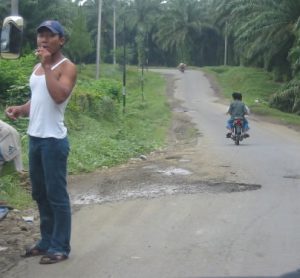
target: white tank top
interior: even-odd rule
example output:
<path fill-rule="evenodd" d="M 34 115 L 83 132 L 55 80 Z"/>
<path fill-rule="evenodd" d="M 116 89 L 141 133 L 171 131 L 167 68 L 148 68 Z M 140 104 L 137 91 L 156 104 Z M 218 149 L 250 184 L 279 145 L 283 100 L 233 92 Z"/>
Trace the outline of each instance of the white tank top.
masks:
<path fill-rule="evenodd" d="M 41 65 L 39 64 L 33 72 L 30 78 L 31 98 L 29 118 L 29 124 L 28 128 L 27 133 L 31 136 L 42 138 L 47 138 L 51 137 L 59 139 L 66 137 L 67 133 L 67 129 L 64 124 L 64 114 L 66 106 L 68 102 L 69 98 L 67 98 L 62 104 L 57 104 L 51 97 L 47 87 L 46 82 L 45 75 L 36 75 L 36 71 Z M 53 66 L 52 66 L 51 70 L 53 70 L 68 58 L 63 58 L 63 59 Z"/>

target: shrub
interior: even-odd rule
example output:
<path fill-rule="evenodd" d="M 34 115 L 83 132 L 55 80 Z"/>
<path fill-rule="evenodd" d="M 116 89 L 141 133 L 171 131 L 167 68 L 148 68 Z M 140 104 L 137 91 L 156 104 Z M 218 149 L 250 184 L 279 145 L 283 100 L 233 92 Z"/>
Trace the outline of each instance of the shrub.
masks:
<path fill-rule="evenodd" d="M 94 118 L 104 118 L 108 120 L 113 119 L 116 112 L 115 103 L 119 101 L 121 89 L 121 85 L 120 82 L 110 79 L 105 79 L 93 80 L 78 82 L 70 102 L 69 107 L 70 111 L 78 113 L 79 112 L 85 113 Z"/>
<path fill-rule="evenodd" d="M 283 87 L 281 91 L 273 95 L 270 101 L 270 106 L 278 109 L 284 112 L 295 113 L 300 115 L 300 81 L 298 80 L 293 80 Z"/>
<path fill-rule="evenodd" d="M 16 60 L 0 60 L 0 65 L 1 69 L 0 76 L 0 104 L 3 106 L 13 104 L 18 104 L 23 103 L 28 100 L 29 94 L 29 90 L 28 81 L 34 65 L 36 63 L 36 59 L 34 55 L 29 55 Z"/>

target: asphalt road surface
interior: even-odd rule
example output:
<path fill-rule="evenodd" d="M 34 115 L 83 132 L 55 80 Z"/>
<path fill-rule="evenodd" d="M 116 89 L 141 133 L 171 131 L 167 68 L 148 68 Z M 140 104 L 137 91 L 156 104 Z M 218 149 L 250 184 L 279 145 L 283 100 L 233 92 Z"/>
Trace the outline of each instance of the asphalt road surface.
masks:
<path fill-rule="evenodd" d="M 183 74 L 175 70 L 158 70 L 165 74 L 172 74 L 176 80 L 174 93 L 177 99 L 182 100 L 183 113 L 191 117 L 201 136 L 190 153 L 198 154 L 199 160 L 190 161 L 182 159 L 182 163 L 186 163 L 191 171 L 206 172 L 210 180 L 227 181 L 259 186 L 258 190 L 248 190 L 239 192 L 215 194 L 209 191 L 195 192 L 191 194 L 167 194 L 153 198 L 133 198 L 84 206 L 73 214 L 72 252 L 69 260 L 56 265 L 46 266 L 38 264 L 38 258 L 30 258 L 22 261 L 15 267 L 5 274 L 5 278 L 11 277 L 34 278 L 40 277 L 47 278 L 59 277 L 86 278 L 192 278 L 217 277 L 222 278 L 245 277 L 300 277 L 300 241 L 300 134 L 286 127 L 260 121 L 254 116 L 250 116 L 251 137 L 237 146 L 230 140 L 225 138 L 226 105 L 219 101 L 203 73 L 199 71 L 188 70 Z"/>

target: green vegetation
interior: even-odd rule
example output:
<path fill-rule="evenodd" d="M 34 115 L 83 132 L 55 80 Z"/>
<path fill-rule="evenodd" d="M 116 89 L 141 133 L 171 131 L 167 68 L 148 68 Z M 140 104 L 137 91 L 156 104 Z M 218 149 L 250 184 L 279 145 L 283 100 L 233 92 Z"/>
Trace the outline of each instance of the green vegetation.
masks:
<path fill-rule="evenodd" d="M 260 67 L 273 73 L 275 80 L 286 81 L 294 77 L 300 69 L 299 62 L 299 26 L 300 4 L 298 0 L 281 1 L 277 0 L 183 0 L 113 0 L 109 1 L 101 1 L 102 5 L 101 40 L 101 62 L 110 63 L 116 60 L 121 63 L 122 55 L 117 55 L 123 49 L 124 39 L 128 51 L 130 49 L 131 55 L 127 55 L 128 64 L 174 66 L 183 60 L 189 65 L 198 66 L 219 65 L 224 64 L 238 66 L 243 65 Z M 65 27 L 69 43 L 64 47 L 71 59 L 77 63 L 94 63 L 96 59 L 96 47 L 98 28 L 98 10 L 99 1 L 89 0 L 84 1 L 76 0 L 41 0 L 37 1 L 19 1 L 19 13 L 24 17 L 26 24 L 23 53 L 31 53 L 36 46 L 35 39 L 36 27 L 45 19 L 58 19 Z M 2 0 L 0 4 L 0 20 L 10 13 L 10 0 Z M 112 46 L 115 37 L 117 49 Z M 227 50 L 225 55 L 225 41 Z"/>
<path fill-rule="evenodd" d="M 115 0 L 111 1 L 75 0 L 40 0 L 38 1 L 19 1 L 19 13 L 23 16 L 26 23 L 23 40 L 24 44 L 22 51 L 23 55 L 29 55 L 36 48 L 36 27 L 43 21 L 50 18 L 59 20 L 65 27 L 67 42 L 63 49 L 71 59 L 80 66 L 95 63 L 97 51 L 101 53 L 101 62 L 123 64 L 124 58 L 124 47 L 126 51 L 126 62 L 131 65 L 146 66 L 176 66 L 180 62 L 184 62 L 191 66 L 197 67 L 226 65 L 231 66 L 243 66 L 261 68 L 268 72 L 274 81 L 288 83 L 283 88 L 277 91 L 270 101 L 271 106 L 285 112 L 300 114 L 300 87 L 299 83 L 300 65 L 300 26 L 299 22 L 300 12 L 300 0 L 283 1 L 275 0 L 183 0 Z M 2 0 L 0 4 L 0 20 L 10 12 L 10 0 Z M 7 71 L 0 72 L 0 90 L 11 78 Z M 99 3 L 102 3 L 101 29 L 98 20 Z M 101 37 L 101 50 L 97 49 L 97 39 L 98 29 Z"/>
<path fill-rule="evenodd" d="M 145 87 L 145 101 L 142 101 L 141 91 L 139 81 L 138 73 L 135 68 L 131 68 L 127 75 L 127 91 L 125 113 L 123 113 L 122 101 L 120 96 L 116 97 L 114 104 L 107 98 L 101 99 L 98 112 L 93 105 L 92 113 L 88 111 L 76 119 L 76 127 L 73 123 L 69 130 L 71 146 L 72 150 L 70 155 L 69 164 L 69 170 L 71 173 L 86 172 L 92 171 L 99 167 L 116 165 L 125 161 L 132 157 L 137 157 L 142 154 L 145 154 L 164 145 L 167 129 L 169 125 L 170 116 L 170 112 L 166 102 L 165 91 L 165 83 L 163 78 L 156 74 L 149 72 L 146 74 Z M 103 76 L 109 75 L 111 77 L 114 70 L 116 74 L 115 78 L 121 79 L 120 72 L 112 66 L 103 68 Z M 67 121 L 70 121 L 70 114 L 67 114 Z M 99 84 L 98 80 L 95 84 Z"/>
<path fill-rule="evenodd" d="M 1 176 L 0 183 L 0 200 L 3 201 L 7 201 L 9 205 L 19 209 L 28 207 L 28 206 L 32 204 L 31 196 L 25 188 L 21 186 L 21 180 L 19 176 L 18 177 L 15 173 L 10 175 L 9 174 Z M 12 165 L 7 166 L 12 168 Z"/>
<path fill-rule="evenodd" d="M 285 112 L 294 113 L 300 115 L 300 81 L 297 79 L 295 79 L 288 83 L 289 84 L 284 84 L 283 88 L 271 98 L 270 104 L 272 108 L 273 107 Z"/>
<path fill-rule="evenodd" d="M 271 74 L 261 69 L 245 67 L 236 67 L 223 66 L 219 67 L 205 67 L 203 70 L 214 77 L 222 91 L 222 95 L 228 99 L 231 99 L 231 95 L 233 91 L 239 91 L 243 93 L 243 99 L 253 113 L 263 116 L 275 118 L 283 124 L 294 125 L 300 127 L 300 120 L 299 115 L 281 112 L 277 109 L 270 107 L 270 103 L 272 100 L 282 88 L 282 84 L 277 82 L 273 81 Z"/>
<path fill-rule="evenodd" d="M 257 100 L 267 106 L 270 96 L 276 92 L 279 89 L 280 85 L 279 83 L 275 83 L 272 79 L 271 74 L 266 72 L 261 69 L 244 67 L 236 67 L 222 66 L 220 67 L 208 67 L 204 69 L 208 72 L 211 72 L 217 79 L 218 83 L 222 89 L 225 97 L 230 98 L 233 91 L 241 91 L 243 94 L 243 99 L 248 103 L 249 107 L 254 105 Z"/>
<path fill-rule="evenodd" d="M 166 135 L 170 121 L 170 111 L 166 99 L 164 78 L 152 72 L 145 72 L 144 100 L 142 99 L 140 83 L 140 74 L 135 67 L 129 68 L 127 74 L 127 91 L 125 113 L 123 113 L 123 103 L 120 95 L 121 91 L 121 86 L 120 82 L 122 74 L 118 67 L 103 65 L 101 69 L 101 80 L 92 79 L 94 75 L 94 66 L 85 66 L 79 76 L 79 82 L 75 89 L 66 112 L 66 123 L 68 127 L 71 150 L 69 158 L 69 173 L 72 174 L 93 171 L 98 168 L 120 164 L 132 157 L 137 157 L 164 146 Z M 8 164 L 9 169 L 0 179 L 0 200 L 6 200 L 11 205 L 20 208 L 31 204 L 30 197 L 24 188 L 20 186 L 21 180 L 11 169 L 12 165 Z M 25 134 L 22 139 L 22 151 L 25 168 L 28 168 L 28 158 L 27 137 Z M 26 129 L 27 120 L 23 119 L 11 123 L 24 135 Z"/>

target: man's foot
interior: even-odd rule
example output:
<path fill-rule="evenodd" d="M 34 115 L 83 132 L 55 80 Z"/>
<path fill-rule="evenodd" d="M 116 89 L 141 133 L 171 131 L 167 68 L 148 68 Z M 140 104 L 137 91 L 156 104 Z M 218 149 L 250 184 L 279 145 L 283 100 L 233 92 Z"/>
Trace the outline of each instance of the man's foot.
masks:
<path fill-rule="evenodd" d="M 60 253 L 56 253 L 52 254 L 53 253 L 47 253 L 46 255 L 42 256 L 40 260 L 40 264 L 52 264 L 60 262 L 65 260 L 68 259 L 68 258 L 69 257 L 64 254 Z"/>
<path fill-rule="evenodd" d="M 232 133 L 230 132 L 226 134 L 226 138 L 231 138 Z"/>
<path fill-rule="evenodd" d="M 247 133 L 244 133 L 243 137 L 245 138 L 249 138 L 251 136 Z"/>
<path fill-rule="evenodd" d="M 38 247 L 34 245 L 34 246 L 29 247 L 25 249 L 25 253 L 22 255 L 20 256 L 25 258 L 29 257 L 45 255 L 46 254 L 46 250 L 43 250 Z"/>

